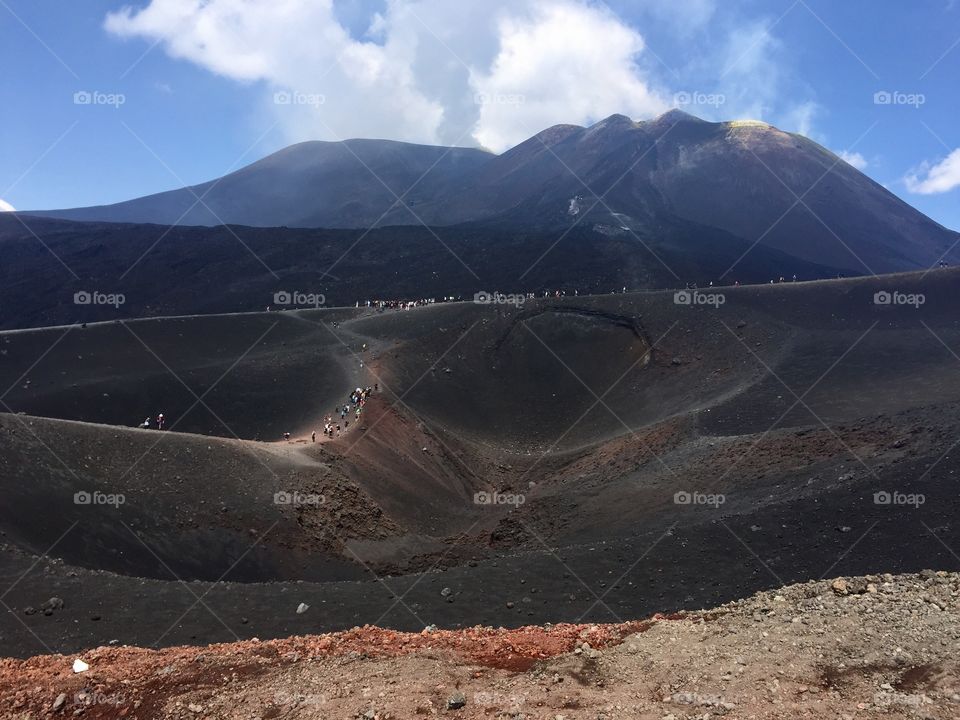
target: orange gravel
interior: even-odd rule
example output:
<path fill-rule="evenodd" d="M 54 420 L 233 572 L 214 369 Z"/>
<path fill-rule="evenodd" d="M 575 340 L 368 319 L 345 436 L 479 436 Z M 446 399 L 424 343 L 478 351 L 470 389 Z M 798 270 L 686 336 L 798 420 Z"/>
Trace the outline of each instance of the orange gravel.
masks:
<path fill-rule="evenodd" d="M 51 711 L 51 699 L 62 693 L 73 698 L 79 691 L 104 696 L 119 693 L 142 704 L 155 705 L 187 682 L 196 686 L 210 685 L 229 675 L 243 677 L 287 663 L 314 658 L 355 655 L 367 658 L 397 657 L 423 650 L 443 651 L 464 663 L 511 671 L 525 671 L 538 661 L 571 652 L 578 643 L 586 642 L 596 649 L 619 644 L 624 636 L 648 630 L 656 620 L 677 619 L 683 615 L 655 616 L 649 620 L 612 624 L 560 624 L 549 626 L 529 626 L 511 630 L 479 627 L 458 630 L 440 630 L 404 633 L 367 625 L 342 632 L 265 641 L 254 640 L 200 647 L 184 646 L 154 650 L 136 647 L 98 647 L 75 656 L 47 655 L 25 659 L 0 659 L 0 706 L 22 713 Z M 99 705 L 96 714 L 87 713 L 84 717 L 124 717 L 129 707 L 117 708 Z M 80 657 L 91 666 L 85 673 L 73 673 L 74 658 Z M 166 674 L 177 678 L 166 683 L 162 679 Z"/>

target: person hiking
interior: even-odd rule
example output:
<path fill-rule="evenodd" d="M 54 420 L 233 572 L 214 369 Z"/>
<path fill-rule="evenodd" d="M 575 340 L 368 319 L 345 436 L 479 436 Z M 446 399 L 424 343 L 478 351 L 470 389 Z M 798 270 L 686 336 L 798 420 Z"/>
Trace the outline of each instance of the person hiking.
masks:
<path fill-rule="evenodd" d="M 138 426 L 143 429 L 148 429 L 150 426 L 150 418 L 148 417 Z"/>
<path fill-rule="evenodd" d="M 311 436 L 311 442 L 316 442 L 316 432 L 314 431 L 312 431 Z"/>
<path fill-rule="evenodd" d="M 165 420 L 163 413 L 159 413 L 156 420 L 157 424 L 158 430 L 164 430 Z"/>

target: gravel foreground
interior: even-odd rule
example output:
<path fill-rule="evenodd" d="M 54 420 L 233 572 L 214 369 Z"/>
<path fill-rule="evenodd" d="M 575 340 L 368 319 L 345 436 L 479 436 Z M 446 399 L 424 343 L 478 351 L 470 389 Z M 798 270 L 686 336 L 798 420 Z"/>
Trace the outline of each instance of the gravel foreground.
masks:
<path fill-rule="evenodd" d="M 0 659 L 0 717 L 21 719 L 59 717 L 108 718 L 359 718 L 363 720 L 401 720 L 418 717 L 541 719 L 692 718 L 960 718 L 960 573 L 925 571 L 917 575 L 882 575 L 809 582 L 766 592 L 704 612 L 678 614 L 613 625 L 557 625 L 506 630 L 477 627 L 453 632 L 428 628 L 420 633 L 403 633 L 370 627 L 317 636 L 157 650 L 104 646 L 75 656 L 49 655 L 24 660 Z M 77 659 L 90 666 L 83 672 L 73 670 Z"/>

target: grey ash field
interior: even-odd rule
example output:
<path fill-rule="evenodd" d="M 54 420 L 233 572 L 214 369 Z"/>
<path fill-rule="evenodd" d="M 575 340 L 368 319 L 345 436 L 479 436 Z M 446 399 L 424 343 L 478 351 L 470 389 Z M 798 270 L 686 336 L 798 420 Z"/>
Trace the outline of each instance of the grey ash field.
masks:
<path fill-rule="evenodd" d="M 401 312 L 343 309 L 145 319 L 0 332 L 0 387 L 6 390 L 0 422 L 0 586 L 0 655 L 22 657 L 115 643 L 165 647 L 317 633 L 371 624 L 402 630 L 633 620 L 656 613 L 712 607 L 762 590 L 823 577 L 958 569 L 957 487 L 960 383 L 959 270 L 871 278 L 722 288 L 723 305 L 678 305 L 671 291 L 529 300 L 520 306 L 448 303 Z M 361 420 L 337 438 L 311 444 L 308 435 L 353 388 L 378 385 Z M 77 492 L 123 495 L 123 504 L 75 504 Z M 874 303 L 880 291 L 923 296 L 923 305 Z M 171 421 L 171 431 L 139 430 L 135 424 L 161 410 Z M 276 503 L 276 492 L 321 497 L 314 503 Z M 477 503 L 477 493 L 497 493 L 515 502 Z"/>

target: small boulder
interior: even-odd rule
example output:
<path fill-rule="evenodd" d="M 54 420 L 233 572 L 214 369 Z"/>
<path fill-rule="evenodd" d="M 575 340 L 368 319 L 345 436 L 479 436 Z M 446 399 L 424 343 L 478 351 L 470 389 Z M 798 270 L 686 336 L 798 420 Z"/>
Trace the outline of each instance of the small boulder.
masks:
<path fill-rule="evenodd" d="M 868 590 L 868 583 L 866 579 L 861 577 L 858 577 L 852 578 L 847 582 L 847 589 L 850 594 L 865 594 Z"/>

